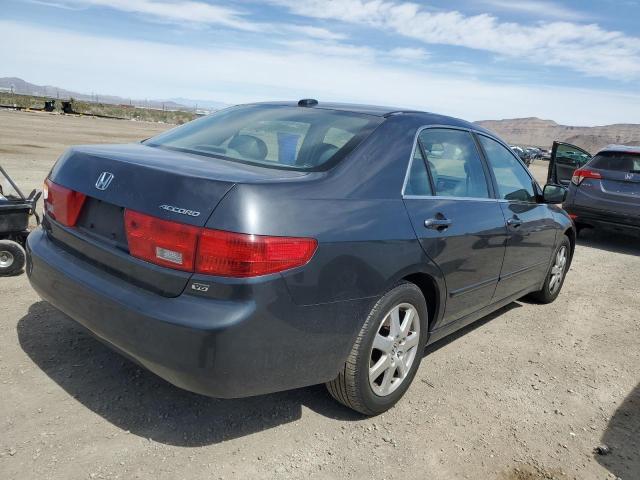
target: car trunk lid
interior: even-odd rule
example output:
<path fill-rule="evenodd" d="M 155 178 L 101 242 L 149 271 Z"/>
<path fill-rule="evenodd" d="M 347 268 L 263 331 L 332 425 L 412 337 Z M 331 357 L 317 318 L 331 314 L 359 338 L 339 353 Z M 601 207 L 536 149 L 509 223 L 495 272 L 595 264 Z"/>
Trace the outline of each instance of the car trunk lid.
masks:
<path fill-rule="evenodd" d="M 94 264 L 98 264 L 110 273 L 124 277 L 133 283 L 168 296 L 178 296 L 184 289 L 191 274 L 160 267 L 130 256 L 125 228 L 124 216 L 125 210 L 133 210 L 165 220 L 202 227 L 225 195 L 239 182 L 245 183 L 275 181 L 305 175 L 300 172 L 282 171 L 235 163 L 138 144 L 126 145 L 84 146 L 71 148 L 59 159 L 48 178 L 56 184 L 86 196 L 75 225 L 69 228 L 54 222 L 48 233 L 57 241 Z"/>

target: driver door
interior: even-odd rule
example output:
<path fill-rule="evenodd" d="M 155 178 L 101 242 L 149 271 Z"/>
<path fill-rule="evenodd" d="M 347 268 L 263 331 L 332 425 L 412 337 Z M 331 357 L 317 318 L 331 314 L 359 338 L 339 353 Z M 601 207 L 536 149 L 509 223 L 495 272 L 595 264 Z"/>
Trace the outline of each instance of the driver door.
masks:
<path fill-rule="evenodd" d="M 548 169 L 547 183 L 566 186 L 569 184 L 574 171 L 584 166 L 587 162 L 591 160 L 592 155 L 578 147 L 567 143 L 555 141 L 553 144 L 552 152 Z"/>

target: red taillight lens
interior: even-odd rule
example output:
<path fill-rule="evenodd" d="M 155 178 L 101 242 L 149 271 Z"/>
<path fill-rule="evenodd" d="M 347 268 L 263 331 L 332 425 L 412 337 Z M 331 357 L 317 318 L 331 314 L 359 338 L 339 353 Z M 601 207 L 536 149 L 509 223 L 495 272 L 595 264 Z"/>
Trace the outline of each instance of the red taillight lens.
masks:
<path fill-rule="evenodd" d="M 196 247 L 200 228 L 179 223 L 167 221 L 126 209 L 125 214 L 125 228 L 130 252 L 132 256 L 160 265 L 180 270 L 193 271 Z"/>
<path fill-rule="evenodd" d="M 137 212 L 125 210 L 125 228 L 131 255 L 155 264 L 182 270 L 211 275 L 231 277 L 253 277 L 282 271 L 304 265 L 311 259 L 317 247 L 317 240 L 308 238 L 278 237 L 243 234 L 196 227 L 164 220 Z"/>
<path fill-rule="evenodd" d="M 602 175 L 598 172 L 593 171 L 588 169 L 577 169 L 573 174 L 571 181 L 575 185 L 580 185 L 583 181 L 583 180 L 588 178 L 593 179 L 602 179 Z"/>
<path fill-rule="evenodd" d="M 278 237 L 242 234 L 217 230 L 203 229 L 198 246 L 198 250 L 196 262 L 196 272 L 213 275 L 235 277 L 250 277 L 274 273 L 304 265 L 312 258 L 317 246 L 316 240 L 307 238 Z"/>
<path fill-rule="evenodd" d="M 46 178 L 44 186 L 44 204 L 46 214 L 63 225 L 68 226 L 74 226 L 80 213 L 86 197 L 84 194 L 72 190 L 57 184 Z"/>

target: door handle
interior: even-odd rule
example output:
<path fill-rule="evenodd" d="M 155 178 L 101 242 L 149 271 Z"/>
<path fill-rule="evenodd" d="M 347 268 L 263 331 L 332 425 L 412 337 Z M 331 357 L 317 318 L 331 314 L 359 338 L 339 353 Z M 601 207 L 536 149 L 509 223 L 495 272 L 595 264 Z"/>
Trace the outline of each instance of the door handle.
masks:
<path fill-rule="evenodd" d="M 424 225 L 427 228 L 442 231 L 446 230 L 450 226 L 454 223 L 449 219 L 445 218 L 432 218 L 425 220 Z"/>
<path fill-rule="evenodd" d="M 518 218 L 516 217 L 514 217 L 507 220 L 507 225 L 513 227 L 513 228 L 517 228 L 521 226 L 522 225 L 522 221 Z"/>

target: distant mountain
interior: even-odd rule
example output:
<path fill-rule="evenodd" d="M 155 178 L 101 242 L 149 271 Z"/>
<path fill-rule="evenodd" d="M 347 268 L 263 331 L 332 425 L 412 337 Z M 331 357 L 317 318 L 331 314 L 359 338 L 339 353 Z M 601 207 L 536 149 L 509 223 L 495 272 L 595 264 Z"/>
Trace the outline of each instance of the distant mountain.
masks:
<path fill-rule="evenodd" d="M 592 153 L 609 144 L 640 145 L 640 124 L 621 124 L 591 127 L 578 127 L 561 125 L 551 120 L 545 120 L 534 117 L 499 120 L 486 120 L 475 123 L 494 132 L 511 144 L 550 148 L 554 140 L 564 141 L 579 146 Z M 64 99 L 73 98 L 84 101 L 112 104 L 130 104 L 135 106 L 160 109 L 189 111 L 197 109 L 199 111 L 213 111 L 229 106 L 222 102 L 210 100 L 199 100 L 177 97 L 164 100 L 148 100 L 132 99 L 116 96 L 80 93 L 48 85 L 36 85 L 15 77 L 0 78 L 0 91 L 13 91 L 18 94 L 41 96 Z"/>
<path fill-rule="evenodd" d="M 14 77 L 2 77 L 0 80 L 0 91 L 12 91 L 17 94 L 49 97 L 54 98 L 66 99 L 73 98 L 81 101 L 120 105 L 123 104 L 149 108 L 173 110 L 191 110 L 195 109 L 207 111 L 213 111 L 228 106 L 222 102 L 202 100 L 194 100 L 183 98 L 179 98 L 163 100 L 149 100 L 133 99 L 112 95 L 90 94 L 83 93 L 67 90 L 59 87 L 48 85 L 38 85 L 30 83 L 20 78 Z"/>
<path fill-rule="evenodd" d="M 197 99 L 191 99 L 179 97 L 177 98 L 171 98 L 168 100 L 193 108 L 209 110 L 218 110 L 230 106 L 230 104 L 222 102 L 216 101 Z"/>
<path fill-rule="evenodd" d="M 567 142 L 575 145 L 593 153 L 607 145 L 612 144 L 640 145 L 640 124 L 620 124 L 590 127 L 578 127 L 561 125 L 551 120 L 545 120 L 537 118 L 517 118 L 519 119 L 489 120 L 476 122 L 477 124 L 494 132 L 506 141 L 512 144 L 550 148 L 555 140 Z"/>

